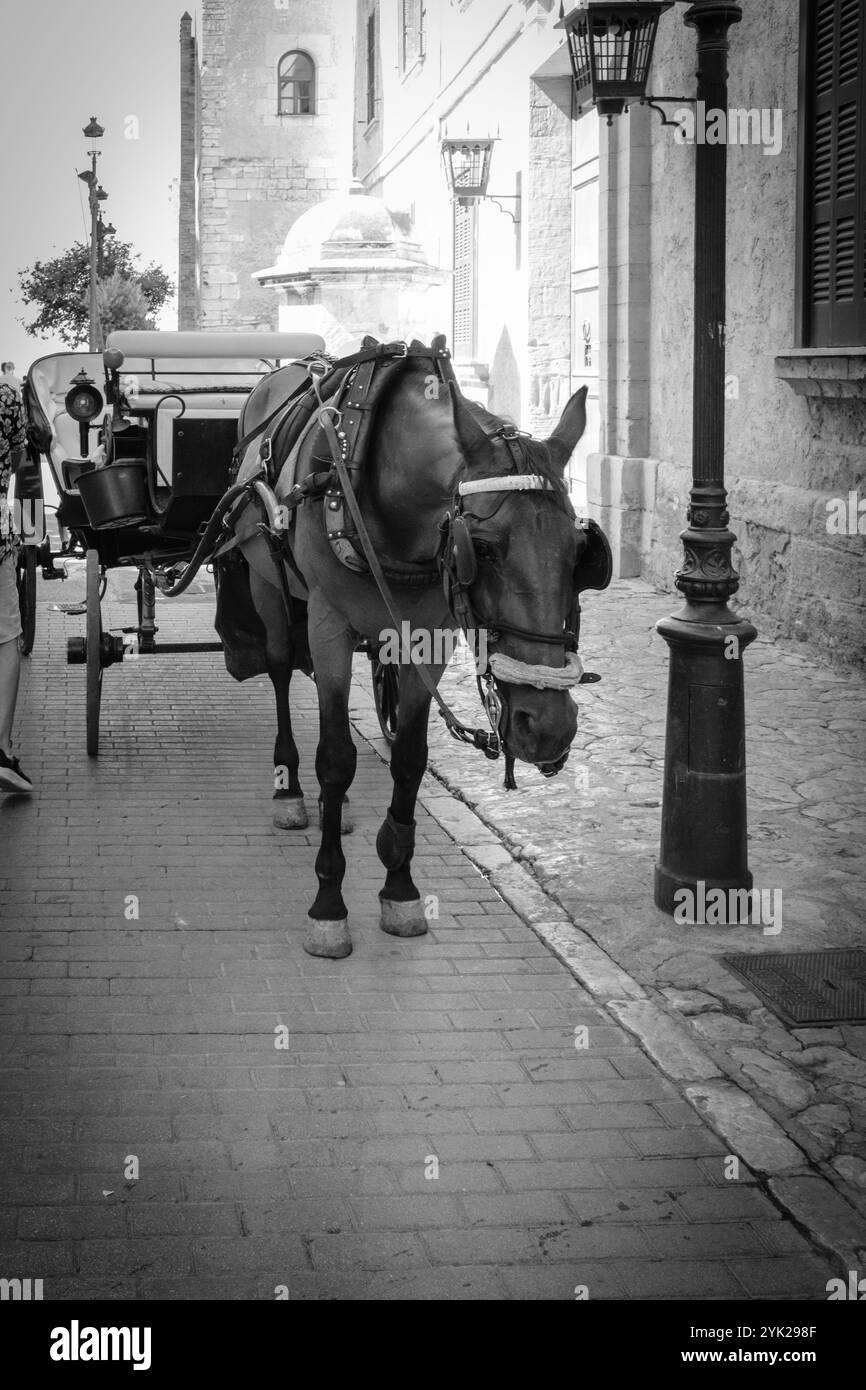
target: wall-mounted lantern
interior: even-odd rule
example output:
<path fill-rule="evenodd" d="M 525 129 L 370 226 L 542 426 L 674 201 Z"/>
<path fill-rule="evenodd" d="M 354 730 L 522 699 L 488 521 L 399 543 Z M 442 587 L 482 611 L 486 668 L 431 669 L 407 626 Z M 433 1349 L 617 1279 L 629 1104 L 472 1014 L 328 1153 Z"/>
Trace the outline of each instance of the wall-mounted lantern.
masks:
<path fill-rule="evenodd" d="M 476 139 L 467 137 L 466 139 L 443 139 L 441 146 L 447 181 L 453 197 L 462 200 L 471 201 L 486 198 L 490 174 L 492 154 L 495 137 Z"/>
<path fill-rule="evenodd" d="M 467 138 L 442 138 L 441 147 L 449 189 L 454 199 L 464 205 L 485 199 L 492 202 L 510 217 L 518 229 L 521 221 L 522 195 L 520 189 L 520 175 L 517 176 L 517 193 L 509 195 L 488 193 L 493 147 L 499 137 Z M 502 206 L 502 202 L 514 202 L 514 212 Z"/>
<path fill-rule="evenodd" d="M 576 95 L 579 106 L 594 102 L 600 115 L 606 116 L 610 125 L 613 116 L 622 114 L 629 103 L 681 99 L 647 97 L 646 90 L 659 20 L 662 13 L 673 7 L 674 0 L 581 0 L 580 4 L 566 14 L 561 4 L 557 28 L 565 29 Z"/>

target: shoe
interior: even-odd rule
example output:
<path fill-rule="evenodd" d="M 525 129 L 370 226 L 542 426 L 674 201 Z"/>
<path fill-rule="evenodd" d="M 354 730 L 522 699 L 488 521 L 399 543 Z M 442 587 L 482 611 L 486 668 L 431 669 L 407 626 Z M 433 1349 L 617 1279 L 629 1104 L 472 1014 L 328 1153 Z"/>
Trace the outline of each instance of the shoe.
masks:
<path fill-rule="evenodd" d="M 11 757 L 0 751 L 0 792 L 31 793 L 33 789 L 31 780 L 22 771 L 17 758 Z"/>

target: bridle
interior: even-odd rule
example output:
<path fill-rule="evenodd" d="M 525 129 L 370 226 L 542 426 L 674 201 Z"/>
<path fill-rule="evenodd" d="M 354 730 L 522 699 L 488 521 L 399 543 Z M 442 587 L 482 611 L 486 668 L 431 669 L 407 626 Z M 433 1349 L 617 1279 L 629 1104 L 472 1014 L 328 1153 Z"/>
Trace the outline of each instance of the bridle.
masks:
<path fill-rule="evenodd" d="M 575 587 L 571 608 L 562 629 L 555 633 L 533 631 L 508 623 L 499 617 L 483 617 L 476 612 L 470 592 L 477 578 L 478 562 L 470 518 L 464 508 L 464 499 L 475 495 L 556 491 L 553 483 L 541 474 L 529 472 L 524 440 L 530 437 L 506 425 L 488 437 L 505 442 L 516 469 L 511 473 L 461 481 L 455 489 L 450 508 L 440 524 L 441 539 L 439 562 L 445 596 L 450 609 L 472 651 L 475 633 L 476 677 L 480 696 L 498 746 L 511 765 L 503 734 L 504 704 L 497 681 L 531 684 L 541 689 L 564 689 L 581 683 L 584 673 L 577 653 L 580 616 L 579 593 Z M 514 636 L 525 642 L 563 648 L 564 666 L 528 665 L 493 650 L 504 635 Z M 485 633 L 487 657 L 483 670 L 480 661 L 480 633 Z M 506 786 L 513 781 L 513 772 L 506 770 Z"/>
<path fill-rule="evenodd" d="M 536 634 L 499 622 L 495 627 L 497 634 L 507 631 L 525 640 L 562 645 L 566 660 L 563 669 L 525 665 L 499 654 L 492 655 L 477 683 L 491 730 L 472 729 L 461 721 L 440 694 L 425 665 L 416 666 L 420 680 L 436 704 L 453 738 L 480 749 L 490 760 L 505 754 L 505 788 L 515 789 L 514 757 L 505 746 L 502 731 L 504 704 L 497 687 L 497 677 L 519 683 L 527 679 L 540 688 L 566 688 L 596 676 L 584 676 L 577 653 L 579 603 L 576 589 L 569 628 L 555 634 Z M 494 478 L 464 480 L 458 484 L 440 528 L 442 535 L 438 557 L 451 613 L 468 636 L 468 623 L 475 620 L 468 592 L 478 572 L 470 529 L 464 513 L 463 498 L 479 491 L 513 492 L 555 490 L 548 480 L 525 469 L 526 457 L 522 440 L 528 437 L 505 425 L 490 438 L 500 437 L 505 441 L 515 464 L 515 472 Z M 401 630 L 401 619 L 392 590 L 374 547 L 348 471 L 346 431 L 341 428 L 341 414 L 325 404 L 317 415 L 332 457 L 334 471 L 344 495 L 356 529 L 359 545 L 396 632 Z M 553 775 L 559 768 L 554 766 L 544 775 Z"/>

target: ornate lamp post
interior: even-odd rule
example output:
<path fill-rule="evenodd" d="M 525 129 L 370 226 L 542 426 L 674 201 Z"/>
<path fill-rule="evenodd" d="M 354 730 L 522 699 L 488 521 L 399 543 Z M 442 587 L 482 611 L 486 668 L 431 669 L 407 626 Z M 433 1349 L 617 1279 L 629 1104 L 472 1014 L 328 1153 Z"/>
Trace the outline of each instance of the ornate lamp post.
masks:
<path fill-rule="evenodd" d="M 750 888 L 753 880 L 747 864 L 747 817 L 745 771 L 745 726 L 742 651 L 757 636 L 754 626 L 732 612 L 727 603 L 739 586 L 730 554 L 736 537 L 730 530 L 724 482 L 724 424 L 726 253 L 726 144 L 696 144 L 692 484 L 683 541 L 684 560 L 674 580 L 685 601 L 680 611 L 656 624 L 670 651 L 665 766 L 660 854 L 655 871 L 655 903 L 672 913 L 677 890 L 704 882 L 707 888 Z M 600 113 L 610 118 L 624 109 L 629 100 L 654 102 L 684 98 L 645 97 L 645 89 L 658 19 L 672 2 L 605 3 L 584 0 L 580 7 L 561 17 L 560 25 L 567 30 L 575 85 L 583 95 L 589 87 Z M 742 18 L 741 5 L 727 0 L 693 0 L 683 20 L 697 31 L 697 101 L 707 103 L 702 109 L 727 111 L 728 30 Z M 629 91 L 609 84 L 630 82 Z"/>
<path fill-rule="evenodd" d="M 91 221 L 90 236 L 89 328 L 89 349 L 93 353 L 101 348 L 97 298 L 99 243 L 99 203 L 108 199 L 105 190 L 98 184 L 96 169 L 100 151 L 96 146 L 104 134 L 104 129 L 93 115 L 83 132 L 92 147 L 87 151 L 91 158 L 91 168 L 77 175 L 88 187 L 88 198 Z"/>

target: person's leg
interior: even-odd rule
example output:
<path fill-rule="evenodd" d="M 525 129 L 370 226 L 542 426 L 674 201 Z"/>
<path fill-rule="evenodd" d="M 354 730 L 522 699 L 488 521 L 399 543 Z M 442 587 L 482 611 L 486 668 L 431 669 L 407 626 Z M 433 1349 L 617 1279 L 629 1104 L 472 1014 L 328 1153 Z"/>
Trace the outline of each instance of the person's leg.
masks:
<path fill-rule="evenodd" d="M 0 552 L 0 752 L 11 757 L 11 738 L 19 680 L 20 661 L 18 638 L 22 631 L 21 627 L 16 578 L 15 556 Z"/>
<path fill-rule="evenodd" d="M 11 757 L 11 736 L 18 689 L 20 666 L 20 657 L 17 637 L 0 643 L 0 751 Z"/>

